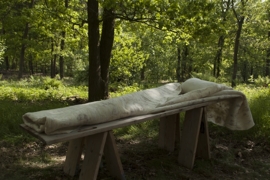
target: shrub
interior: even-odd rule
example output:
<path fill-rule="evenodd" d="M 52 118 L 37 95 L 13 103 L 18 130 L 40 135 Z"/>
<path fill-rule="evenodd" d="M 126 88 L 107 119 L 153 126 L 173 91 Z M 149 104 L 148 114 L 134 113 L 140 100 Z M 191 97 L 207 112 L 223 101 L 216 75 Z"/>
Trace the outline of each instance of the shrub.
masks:
<path fill-rule="evenodd" d="M 46 89 L 55 88 L 59 88 L 60 86 L 64 86 L 63 85 L 61 81 L 56 79 L 56 78 L 45 77 L 43 80 L 43 86 L 46 91 Z"/>
<path fill-rule="evenodd" d="M 139 91 L 141 89 L 138 84 L 134 83 L 136 84 L 134 84 L 131 86 L 124 85 L 118 84 L 113 84 L 109 86 L 112 88 L 114 88 L 114 92 L 111 92 L 110 95 L 112 97 L 117 97 L 125 94 L 129 94 L 130 93 Z"/>
<path fill-rule="evenodd" d="M 248 81 L 254 84 L 256 85 L 254 86 L 261 87 L 268 87 L 270 84 L 270 80 L 269 76 L 267 76 L 263 77 L 259 75 L 258 78 L 254 79 L 253 75 L 251 75 Z"/>
<path fill-rule="evenodd" d="M 88 79 L 89 75 L 87 70 L 83 70 L 81 71 L 77 71 L 75 74 L 74 79 L 76 83 L 83 84 L 87 84 L 88 83 Z"/>

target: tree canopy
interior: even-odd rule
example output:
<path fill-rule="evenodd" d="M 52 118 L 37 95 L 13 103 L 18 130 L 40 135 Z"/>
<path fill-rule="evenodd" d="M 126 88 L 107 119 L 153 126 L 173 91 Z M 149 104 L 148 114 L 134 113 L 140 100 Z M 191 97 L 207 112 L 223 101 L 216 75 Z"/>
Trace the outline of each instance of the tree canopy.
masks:
<path fill-rule="evenodd" d="M 170 1 L 160 0 L 140 0 L 136 1 L 126 0 L 41 0 L 12 0 L 0 2 L 0 73 L 16 72 L 18 78 L 28 75 L 39 73 L 53 77 L 58 73 L 61 78 L 68 77 L 78 77 L 83 71 L 88 80 L 89 92 L 89 101 L 99 100 L 109 97 L 109 87 L 117 84 L 130 85 L 134 83 L 154 83 L 162 81 L 182 81 L 190 77 L 193 73 L 208 75 L 229 82 L 234 86 L 241 82 L 248 82 L 250 77 L 269 76 L 270 52 L 270 22 L 269 1 L 243 0 L 201 0 L 197 1 L 175 0 Z"/>

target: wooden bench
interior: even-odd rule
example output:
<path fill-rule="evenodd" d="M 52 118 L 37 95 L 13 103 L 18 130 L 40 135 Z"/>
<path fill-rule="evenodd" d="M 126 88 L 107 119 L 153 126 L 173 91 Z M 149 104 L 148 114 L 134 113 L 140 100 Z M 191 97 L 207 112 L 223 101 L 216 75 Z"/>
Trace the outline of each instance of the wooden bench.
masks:
<path fill-rule="evenodd" d="M 85 150 L 84 160 L 81 169 L 80 176 L 80 180 L 93 179 L 93 180 L 97 177 L 102 156 L 104 155 L 107 167 L 113 177 L 123 180 L 126 178 L 125 177 L 121 161 L 117 150 L 114 136 L 112 132 L 113 129 L 119 128 L 159 118 L 160 119 L 158 145 L 161 148 L 171 151 L 175 151 L 176 142 L 180 142 L 178 160 L 179 164 L 188 168 L 193 168 L 196 155 L 205 159 L 209 159 L 210 155 L 208 131 L 208 124 L 205 117 L 204 107 L 224 99 L 239 97 L 240 96 L 230 96 L 222 99 L 209 101 L 180 108 L 157 113 L 125 118 L 105 123 L 88 126 L 84 126 L 67 134 L 49 135 L 38 133 L 27 126 L 23 124 L 20 125 L 22 128 L 35 137 L 39 139 L 47 145 L 62 142 L 69 141 L 69 144 L 64 165 L 64 172 L 74 177 L 82 153 L 83 143 Z M 180 137 L 179 112 L 186 112 Z"/>

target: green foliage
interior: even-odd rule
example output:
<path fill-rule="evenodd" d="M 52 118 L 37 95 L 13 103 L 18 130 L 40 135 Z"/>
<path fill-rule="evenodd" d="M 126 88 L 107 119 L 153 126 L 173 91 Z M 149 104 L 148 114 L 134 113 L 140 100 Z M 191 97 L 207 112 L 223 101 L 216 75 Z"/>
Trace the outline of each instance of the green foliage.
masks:
<path fill-rule="evenodd" d="M 263 77 L 259 75 L 258 78 L 254 79 L 252 74 L 249 79 L 249 82 L 253 83 L 258 87 L 269 87 L 270 83 L 270 79 L 269 76 Z"/>
<path fill-rule="evenodd" d="M 136 139 L 140 137 L 142 138 L 145 137 L 152 138 L 156 138 L 158 134 L 157 128 L 158 129 L 159 122 L 156 118 L 156 120 L 148 121 L 134 125 L 121 128 L 114 130 L 114 133 L 118 136 L 120 136 L 128 140 Z"/>
<path fill-rule="evenodd" d="M 54 79 L 47 77 L 43 79 L 43 85 L 44 89 L 56 88 L 56 89 L 61 87 L 62 86 L 63 86 L 62 82 L 60 80 Z"/>
<path fill-rule="evenodd" d="M 214 65 L 216 54 L 220 47 L 218 45 L 219 37 L 223 36 L 225 40 L 220 65 L 220 81 L 230 81 L 232 69 L 233 50 L 235 31 L 235 18 L 230 5 L 226 5 L 226 1 L 166 1 L 162 0 L 148 1 L 135 1 L 110 0 L 106 1 L 99 1 L 101 8 L 113 8 L 116 15 L 116 24 L 114 44 L 110 67 L 110 83 L 120 82 L 129 85 L 142 82 L 151 83 L 156 83 L 162 80 L 171 81 L 176 80 L 177 61 L 179 57 L 181 62 L 180 69 L 185 72 L 183 79 L 189 76 L 192 71 L 204 74 L 213 74 Z M 66 75 L 77 78 L 77 82 L 87 84 L 88 72 L 88 48 L 87 27 L 84 23 L 87 18 L 86 3 L 79 3 L 74 0 L 69 0 L 67 9 L 64 2 L 59 0 L 35 1 L 34 6 L 29 9 L 29 2 L 12 0 L 0 2 L 0 16 L 3 17 L 0 25 L 1 29 L 0 50 L 0 71 L 8 68 L 13 70 L 18 69 L 22 39 L 26 23 L 31 27 L 28 34 L 30 36 L 23 41 L 27 47 L 25 53 L 25 67 L 28 73 L 33 66 L 34 73 L 49 74 L 52 60 L 56 62 L 56 71 L 59 71 L 59 56 L 64 56 L 64 70 Z M 269 24 L 268 16 L 269 2 L 251 0 L 243 11 L 247 17 L 241 34 L 239 53 L 238 79 L 246 82 L 249 75 L 254 73 L 254 77 L 263 76 L 265 72 L 265 59 L 270 42 L 268 38 Z M 56 88 L 61 85 L 53 80 L 49 80 L 43 88 Z M 185 56 L 182 52 L 178 58 L 177 47 L 182 51 L 185 46 L 189 48 Z M 8 57 L 9 66 L 3 61 L 3 57 Z M 61 40 L 65 40 L 65 48 L 61 49 Z M 241 6 L 236 6 L 238 12 Z M 65 31 L 65 38 L 61 35 Z"/>
<path fill-rule="evenodd" d="M 86 67 L 84 70 L 76 71 L 74 77 L 75 82 L 85 84 L 85 85 L 88 84 L 89 75 L 88 71 L 89 67 Z"/>
<path fill-rule="evenodd" d="M 115 83 L 110 85 L 110 89 L 114 91 L 110 93 L 110 97 L 117 97 L 122 95 L 131 93 L 136 92 L 142 89 L 138 84 L 134 84 L 130 86 L 122 85 L 118 83 Z"/>
<path fill-rule="evenodd" d="M 200 73 L 192 72 L 191 75 L 193 77 L 208 81 L 219 83 L 226 84 L 228 85 L 230 83 L 229 78 L 223 77 L 216 78 L 209 74 L 205 73 Z"/>
<path fill-rule="evenodd" d="M 112 53 L 111 63 L 110 68 L 110 81 L 113 83 L 117 82 L 121 82 L 126 84 L 129 85 L 139 80 L 140 78 L 140 71 L 143 67 L 144 63 L 148 57 L 149 56 L 147 52 L 142 51 L 142 41 L 136 37 L 136 34 L 132 32 L 128 32 L 124 31 L 124 29 L 126 30 L 132 27 L 126 25 L 123 29 L 119 27 L 115 36 L 115 40 L 114 47 Z"/>
<path fill-rule="evenodd" d="M 67 103 L 63 102 L 55 101 L 48 101 L 44 100 L 41 102 L 26 102 L 12 101 L 9 99 L 7 100 L 1 100 L 0 111 L 1 111 L 0 116 L 0 124 L 1 122 L 0 131 L 0 139 L 4 139 L 8 142 L 12 143 L 16 143 L 23 139 L 27 137 L 25 133 L 22 134 L 22 132 L 20 128 L 19 129 L 19 124 L 23 123 L 22 119 L 22 115 L 28 112 L 33 112 L 41 110 L 58 108 L 67 106 Z"/>
<path fill-rule="evenodd" d="M 258 138 L 266 138 L 270 136 L 270 120 L 269 122 L 270 116 L 270 111 L 269 113 L 270 103 L 269 99 L 270 97 L 270 88 L 258 87 L 251 88 L 247 86 L 248 87 L 242 88 L 244 87 L 238 87 L 239 90 L 240 88 L 247 97 L 249 101 L 249 105 L 255 122 L 255 126 L 248 133 L 251 137 L 252 135 Z"/>
<path fill-rule="evenodd" d="M 47 77 L 30 76 L 30 78 L 19 81 L 9 80 L 11 81 L 0 81 L 0 91 L 2 92 L 0 95 L 0 100 L 24 101 L 38 101 L 49 100 L 53 101 L 58 100 L 64 100 L 69 97 L 75 95 L 86 100 L 87 96 L 87 86 L 79 86 L 75 87 L 70 85 L 68 86 L 61 80 L 54 79 Z"/>

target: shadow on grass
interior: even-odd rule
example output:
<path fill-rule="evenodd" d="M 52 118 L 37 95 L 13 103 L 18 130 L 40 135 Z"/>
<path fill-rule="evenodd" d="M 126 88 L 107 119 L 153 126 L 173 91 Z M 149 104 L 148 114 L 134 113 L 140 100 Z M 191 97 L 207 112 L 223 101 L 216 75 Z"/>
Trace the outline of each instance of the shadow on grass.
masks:
<path fill-rule="evenodd" d="M 264 145 L 253 144 L 247 140 L 239 141 L 235 139 L 228 139 L 225 137 L 211 137 L 211 153 L 212 159 L 208 160 L 196 159 L 194 168 L 191 170 L 180 166 L 177 161 L 178 151 L 170 152 L 158 148 L 157 141 L 157 136 L 152 132 L 145 132 L 146 130 L 138 128 L 145 133 L 139 133 L 135 136 L 116 135 L 117 148 L 118 148 L 126 177 L 127 180 L 135 180 L 139 179 L 152 180 L 163 180 L 167 179 L 174 180 L 188 179 L 190 180 L 195 179 L 197 180 L 210 179 L 266 179 L 269 177 L 270 159 L 269 153 Z M 65 154 L 67 149 L 67 143 L 56 144 L 44 147 L 40 142 L 27 139 L 24 143 L 22 138 L 21 143 L 14 144 L 4 141 L 0 141 L 0 179 L 11 180 L 19 180 L 23 179 L 32 180 L 36 179 L 49 180 L 77 180 L 79 177 L 70 177 L 64 174 L 62 169 L 65 158 Z M 99 172 L 98 179 L 105 180 L 112 179 L 107 171 L 105 161 Z M 158 122 L 153 121 L 151 126 Z"/>

